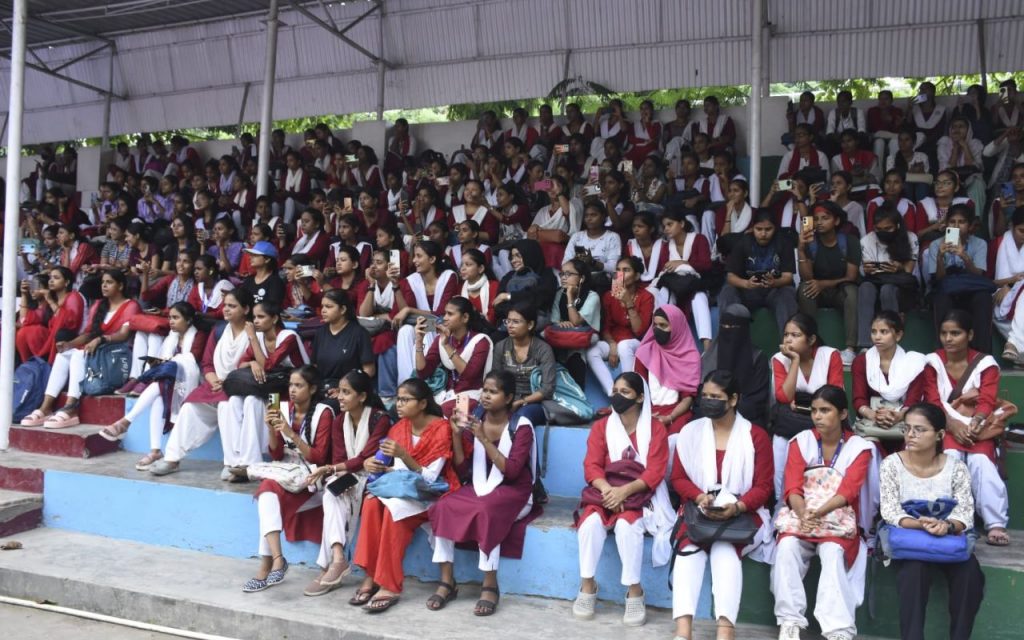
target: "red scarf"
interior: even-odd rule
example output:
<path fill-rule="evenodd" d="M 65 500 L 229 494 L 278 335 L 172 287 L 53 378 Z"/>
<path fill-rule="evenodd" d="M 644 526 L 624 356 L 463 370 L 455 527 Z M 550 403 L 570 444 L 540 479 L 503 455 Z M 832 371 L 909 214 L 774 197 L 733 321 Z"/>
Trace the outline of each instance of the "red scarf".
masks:
<path fill-rule="evenodd" d="M 800 165 L 802 158 L 799 149 L 794 148 L 787 170 L 787 174 L 791 177 L 797 173 L 800 169 Z M 807 166 L 812 167 L 820 167 L 819 160 L 818 151 L 815 146 L 811 145 L 810 148 L 810 153 Z"/>
<path fill-rule="evenodd" d="M 420 436 L 419 444 L 413 445 L 412 423 L 407 419 L 402 419 L 391 428 L 388 436 L 400 445 L 421 465 L 427 465 L 440 458 L 445 458 L 445 464 L 439 478 L 449 483 L 449 493 L 459 489 L 461 485 L 451 462 L 453 454 L 452 448 L 451 429 L 449 422 L 442 418 L 431 421 Z"/>

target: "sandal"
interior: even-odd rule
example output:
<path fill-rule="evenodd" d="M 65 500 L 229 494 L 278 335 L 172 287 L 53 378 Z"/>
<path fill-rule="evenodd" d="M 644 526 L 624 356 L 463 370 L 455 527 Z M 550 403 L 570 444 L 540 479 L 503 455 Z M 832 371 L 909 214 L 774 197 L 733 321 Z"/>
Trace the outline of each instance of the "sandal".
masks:
<path fill-rule="evenodd" d="M 355 606 L 365 606 L 380 589 L 380 586 L 375 585 L 369 589 L 357 589 L 353 597 L 348 600 L 348 604 Z"/>
<path fill-rule="evenodd" d="M 987 532 L 986 541 L 988 545 L 1001 547 L 1010 545 L 1010 539 L 1005 528 L 993 528 Z"/>
<path fill-rule="evenodd" d="M 481 593 L 487 592 L 495 594 L 497 600 L 493 601 L 481 599 L 477 601 L 474 611 L 474 615 L 480 617 L 492 616 L 495 613 L 497 606 L 500 601 L 500 591 L 498 587 L 494 587 L 482 586 Z"/>
<path fill-rule="evenodd" d="M 143 471 L 148 471 L 154 463 L 163 458 L 162 452 L 158 451 L 154 452 L 151 452 L 138 461 L 135 466 L 136 470 Z"/>
<path fill-rule="evenodd" d="M 38 409 L 32 412 L 20 421 L 20 426 L 33 427 L 41 426 L 51 417 L 49 416 Z"/>
<path fill-rule="evenodd" d="M 382 613 L 396 604 L 401 599 L 399 594 L 381 596 L 380 598 L 371 599 L 367 604 L 363 606 L 363 610 L 370 614 L 375 614 Z"/>
<path fill-rule="evenodd" d="M 61 409 L 43 423 L 43 429 L 61 429 L 76 426 L 80 424 L 80 419 L 77 415 L 71 416 L 66 409 Z"/>
<path fill-rule="evenodd" d="M 121 419 L 102 429 L 99 433 L 100 436 L 106 440 L 113 442 L 117 442 L 123 439 L 130 427 L 130 423 L 123 419 Z"/>
<path fill-rule="evenodd" d="M 447 588 L 447 593 L 444 597 L 436 593 L 431 595 L 426 602 L 426 606 L 429 610 L 436 611 L 440 611 L 457 598 L 458 594 L 458 586 L 454 582 L 451 584 L 441 581 L 437 586 Z"/>

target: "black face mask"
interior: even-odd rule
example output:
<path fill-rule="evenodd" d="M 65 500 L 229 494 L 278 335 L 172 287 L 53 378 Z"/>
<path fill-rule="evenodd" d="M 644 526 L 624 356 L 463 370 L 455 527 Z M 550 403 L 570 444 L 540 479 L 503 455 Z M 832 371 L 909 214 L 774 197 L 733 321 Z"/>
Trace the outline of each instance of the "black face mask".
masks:
<path fill-rule="evenodd" d="M 702 397 L 700 400 L 700 409 L 702 414 L 707 418 L 716 419 L 723 417 L 727 413 L 729 408 L 726 400 Z"/>
<path fill-rule="evenodd" d="M 610 397 L 610 404 L 612 408 L 616 413 L 621 415 L 630 409 L 636 403 L 635 399 L 629 398 L 617 393 Z"/>
<path fill-rule="evenodd" d="M 664 330 L 659 328 L 655 327 L 653 331 L 655 341 L 660 345 L 664 346 L 670 341 L 671 337 L 671 331 Z"/>
<path fill-rule="evenodd" d="M 897 231 L 882 231 L 876 230 L 875 232 L 877 237 L 879 241 L 885 244 L 888 244 L 895 240 Z"/>

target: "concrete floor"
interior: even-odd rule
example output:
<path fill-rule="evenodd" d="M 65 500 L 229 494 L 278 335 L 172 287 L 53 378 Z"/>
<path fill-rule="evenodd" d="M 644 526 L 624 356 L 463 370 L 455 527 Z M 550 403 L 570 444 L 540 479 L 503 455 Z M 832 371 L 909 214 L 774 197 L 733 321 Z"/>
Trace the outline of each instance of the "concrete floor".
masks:
<path fill-rule="evenodd" d="M 147 632 L 121 626 L 92 621 L 72 616 L 37 610 L 19 606 L 0 604 L 0 626 L 3 630 L 4 637 L 10 640 L 39 640 L 47 638 L 67 638 L 77 640 L 170 640 L 177 637 L 169 635 Z"/>

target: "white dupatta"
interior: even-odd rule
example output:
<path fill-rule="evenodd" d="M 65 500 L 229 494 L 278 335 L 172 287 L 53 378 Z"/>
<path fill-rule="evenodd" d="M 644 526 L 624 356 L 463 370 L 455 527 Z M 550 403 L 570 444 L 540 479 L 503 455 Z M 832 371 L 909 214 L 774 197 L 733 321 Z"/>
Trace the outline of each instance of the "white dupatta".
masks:
<path fill-rule="evenodd" d="M 910 385 L 924 369 L 927 363 L 924 355 L 916 352 L 907 352 L 901 346 L 897 345 L 889 367 L 888 380 L 881 370 L 879 353 L 877 347 L 871 347 L 865 354 L 865 366 L 868 385 L 877 392 L 885 401 L 902 404 L 905 398 Z"/>
<path fill-rule="evenodd" d="M 796 391 L 814 393 L 821 387 L 828 383 L 828 372 L 832 354 L 837 350 L 826 346 L 819 346 L 815 354 L 810 375 L 805 377 L 802 370 L 798 371 L 797 378 Z M 773 355 L 773 359 L 779 361 L 788 372 L 792 364 L 791 360 L 780 352 Z"/>
<path fill-rule="evenodd" d="M 481 304 L 481 316 L 486 316 L 490 306 L 490 282 L 485 276 L 481 276 L 480 280 L 475 284 L 465 281 L 462 286 L 461 292 L 461 296 L 471 300 L 471 294 L 476 292 Z"/>
<path fill-rule="evenodd" d="M 426 287 L 422 275 L 418 273 L 414 273 L 405 280 L 414 294 L 417 309 L 434 313 L 439 313 L 441 310 L 437 308 L 441 300 L 451 278 L 455 275 L 453 271 L 446 270 L 437 276 L 437 281 L 435 287 L 435 291 L 432 297 L 428 298 Z"/>
<path fill-rule="evenodd" d="M 321 234 L 320 229 L 311 235 L 302 234 L 296 241 L 292 250 L 292 255 L 301 254 L 306 254 L 314 245 Z"/>
<path fill-rule="evenodd" d="M 233 335 L 231 326 L 227 325 L 216 345 L 213 357 L 214 368 L 218 379 L 224 380 L 230 372 L 237 368 L 249 342 L 248 336 L 244 328 L 239 331 L 237 335 Z"/>
<path fill-rule="evenodd" d="M 659 238 L 653 241 L 651 249 L 651 256 L 649 260 L 645 259 L 642 249 L 636 239 L 632 238 L 627 241 L 627 251 L 628 255 L 639 258 L 644 265 L 644 270 L 639 279 L 643 282 L 652 282 L 658 275 L 658 268 L 660 261 L 661 253 L 665 247 L 665 243 L 663 239 Z"/>
<path fill-rule="evenodd" d="M 222 305 L 224 294 L 234 289 L 234 285 L 228 280 L 224 279 L 217 282 L 207 295 L 205 283 L 197 283 L 196 288 L 203 308 L 198 310 L 203 313 L 212 308 L 214 309 L 218 308 Z"/>
<path fill-rule="evenodd" d="M 478 439 L 474 439 L 472 476 L 473 488 L 478 497 L 486 496 L 503 483 L 504 474 L 496 464 L 492 464 L 490 472 L 487 471 L 487 455 L 484 445 Z M 501 435 L 497 448 L 500 453 L 507 458 L 512 447 L 513 442 L 510 425 L 506 425 Z M 533 430 L 533 425 L 528 418 L 520 416 L 516 424 L 516 431 L 526 428 Z M 536 443 L 530 453 L 531 477 L 536 478 Z M 525 508 L 525 512 L 529 512 L 533 504 L 532 491 Z"/>
<path fill-rule="evenodd" d="M 646 468 L 652 434 L 651 391 L 645 381 L 644 386 L 644 400 L 635 431 L 637 444 L 635 448 L 617 413 L 613 411 L 608 417 L 605 429 L 606 443 L 610 462 L 617 462 L 622 459 L 624 451 L 634 450 L 636 461 Z M 667 564 L 671 557 L 671 533 L 676 517 L 670 503 L 666 481 L 662 479 L 654 489 L 652 501 L 644 506 L 642 520 L 646 532 L 653 536 L 652 565 L 656 567 Z"/>
<path fill-rule="evenodd" d="M 964 415 L 955 410 L 950 403 L 949 397 L 952 393 L 954 388 L 950 380 L 949 375 L 938 353 L 931 353 L 926 356 L 927 363 L 935 370 L 938 394 L 943 408 L 948 415 L 966 424 L 970 424 L 972 418 Z M 962 393 L 966 393 L 971 390 L 980 389 L 982 373 L 992 367 L 999 367 L 993 356 L 985 355 L 974 369 L 969 378 L 963 386 Z"/>
<path fill-rule="evenodd" d="M 752 489 L 755 466 L 755 451 L 751 433 L 752 423 L 737 412 L 722 461 L 721 482 L 718 483 L 717 450 L 713 424 L 710 418 L 699 419 L 684 426 L 676 441 L 676 454 L 688 478 L 704 493 L 720 485 L 738 498 Z M 774 555 L 774 538 L 771 516 L 763 505 L 756 512 L 762 523 L 751 544 L 742 550 L 743 555 L 751 554 L 754 559 L 763 562 L 770 562 Z"/>
<path fill-rule="evenodd" d="M 478 333 L 468 340 L 460 352 L 460 356 L 463 361 L 468 363 L 479 341 L 487 341 L 488 349 L 486 361 L 483 371 L 487 372 L 491 370 L 493 355 L 493 344 L 490 338 L 484 333 Z M 482 389 L 473 389 L 464 391 L 457 395 L 452 389 L 446 389 L 436 395 L 435 399 L 439 405 L 454 399 L 458 395 L 465 395 L 479 402 Z M 456 371 L 455 364 L 441 344 L 438 344 L 438 351 L 441 364 L 450 371 Z"/>
<path fill-rule="evenodd" d="M 171 400 L 170 413 L 170 420 L 172 424 L 177 421 L 177 417 L 184 400 L 199 384 L 201 380 L 201 375 L 197 361 L 191 351 L 198 330 L 192 325 L 183 336 L 173 331 L 169 333 L 162 343 L 159 357 L 163 360 L 174 362 L 177 366 Z M 178 348 L 180 341 L 180 351 Z"/>

